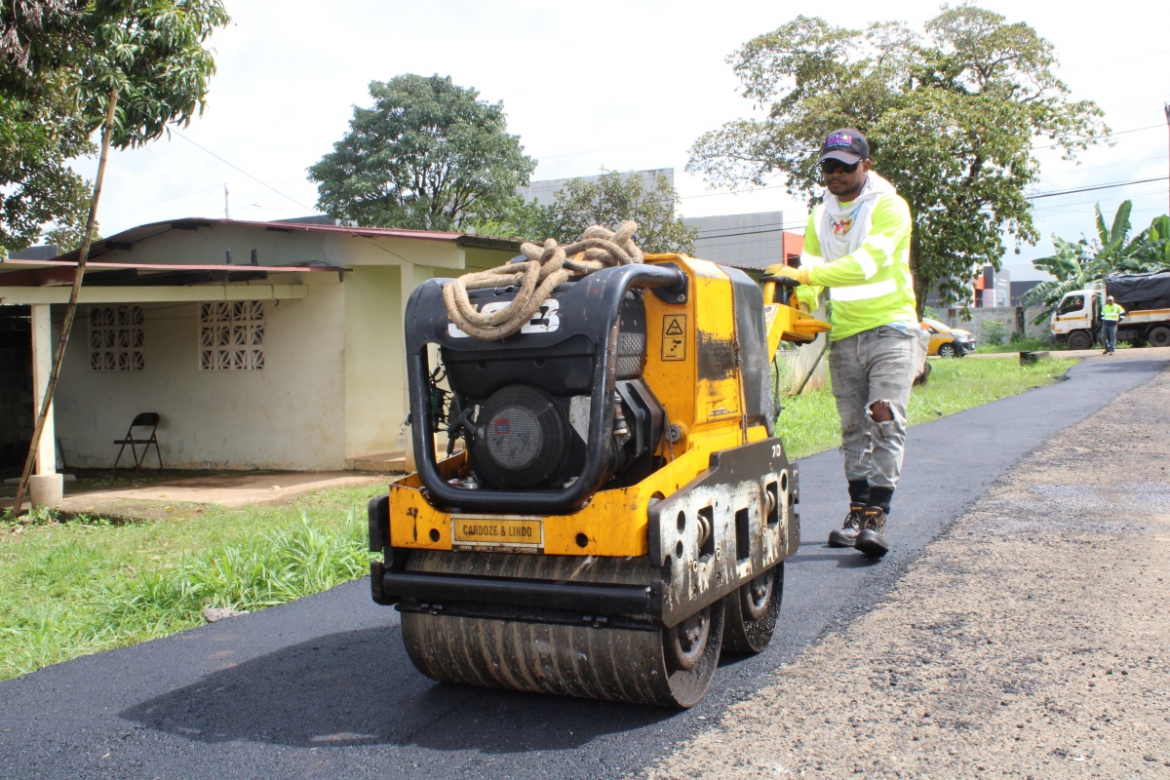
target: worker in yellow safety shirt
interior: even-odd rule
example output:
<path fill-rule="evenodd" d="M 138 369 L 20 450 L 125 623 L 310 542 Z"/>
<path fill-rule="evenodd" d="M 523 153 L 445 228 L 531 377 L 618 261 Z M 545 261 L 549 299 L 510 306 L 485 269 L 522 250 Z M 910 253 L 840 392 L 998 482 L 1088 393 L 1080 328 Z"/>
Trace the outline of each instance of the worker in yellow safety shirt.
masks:
<path fill-rule="evenodd" d="M 831 289 L 830 370 L 833 390 L 841 420 L 845 472 L 851 505 L 842 528 L 830 532 L 829 546 L 854 547 L 869 556 L 883 556 L 889 549 L 884 534 L 889 507 L 901 473 L 907 424 L 906 410 L 917 367 L 918 338 L 921 334 L 909 261 L 912 221 L 909 206 L 890 183 L 872 171 L 867 139 L 856 129 L 840 129 L 827 136 L 818 162 L 827 192 L 809 218 L 800 268 L 780 264 L 768 267 L 765 278 L 788 277 L 798 282 L 797 300 L 813 309 L 823 288 Z"/>
<path fill-rule="evenodd" d="M 1110 355 L 1114 354 L 1116 349 L 1116 339 L 1119 320 L 1125 315 L 1125 310 L 1116 303 L 1113 296 L 1107 296 L 1105 305 L 1102 310 L 1102 340 L 1105 349 L 1103 354 Z"/>

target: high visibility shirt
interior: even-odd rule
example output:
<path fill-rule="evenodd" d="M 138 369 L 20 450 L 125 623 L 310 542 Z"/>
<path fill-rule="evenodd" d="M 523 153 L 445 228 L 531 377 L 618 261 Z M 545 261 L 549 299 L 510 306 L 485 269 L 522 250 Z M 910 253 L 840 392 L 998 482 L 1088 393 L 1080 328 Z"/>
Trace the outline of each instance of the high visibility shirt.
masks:
<path fill-rule="evenodd" d="M 1101 316 L 1104 321 L 1108 321 L 1117 322 L 1126 311 L 1119 305 L 1114 303 L 1112 304 L 1107 304 L 1103 307 Z"/>
<path fill-rule="evenodd" d="M 832 300 L 830 341 L 836 341 L 892 323 L 909 323 L 917 326 L 916 302 L 909 262 L 912 222 L 909 206 L 904 199 L 894 193 L 882 193 L 870 211 L 867 221 L 852 228 L 866 230 L 862 244 L 852 253 L 839 258 L 822 257 L 822 242 L 818 232 L 822 219 L 823 204 L 814 209 L 807 224 L 802 265 L 811 266 L 809 287 L 797 289 L 798 298 L 803 301 L 817 296 L 824 287 L 832 288 Z"/>

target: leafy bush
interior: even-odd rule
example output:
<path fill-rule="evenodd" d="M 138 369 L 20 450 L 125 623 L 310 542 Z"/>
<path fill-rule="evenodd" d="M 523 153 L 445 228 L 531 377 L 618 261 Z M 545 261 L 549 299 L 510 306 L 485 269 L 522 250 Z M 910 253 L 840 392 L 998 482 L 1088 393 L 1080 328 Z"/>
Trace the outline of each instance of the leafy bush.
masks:
<path fill-rule="evenodd" d="M 981 328 L 980 340 L 988 344 L 997 345 L 1002 345 L 1006 339 L 1007 331 L 1006 326 L 1003 322 L 997 321 L 989 321 L 982 323 Z"/>

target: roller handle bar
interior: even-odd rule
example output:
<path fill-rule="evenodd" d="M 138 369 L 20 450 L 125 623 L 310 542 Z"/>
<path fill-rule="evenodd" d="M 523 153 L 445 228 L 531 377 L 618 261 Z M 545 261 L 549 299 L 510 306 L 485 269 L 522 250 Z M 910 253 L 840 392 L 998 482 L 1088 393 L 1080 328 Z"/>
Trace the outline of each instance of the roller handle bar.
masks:
<path fill-rule="evenodd" d="M 599 349 L 600 359 L 596 360 L 593 387 L 602 389 L 591 396 L 589 439 L 584 467 L 578 479 L 561 490 L 517 491 L 478 489 L 473 491 L 452 486 L 438 472 L 432 431 L 434 427 L 426 382 L 429 372 L 425 346 L 408 356 L 408 378 L 412 421 L 412 438 L 419 476 L 429 493 L 432 503 L 479 511 L 542 514 L 568 513 L 577 509 L 601 487 L 610 459 L 609 444 L 613 415 L 613 399 L 616 382 L 616 355 L 622 305 L 626 292 L 632 287 L 686 290 L 687 278 L 679 268 L 637 264 L 605 269 L 590 275 L 593 282 L 605 281 L 590 293 L 597 297 L 596 308 L 591 305 L 590 309 L 606 317 L 607 344 Z"/>
<path fill-rule="evenodd" d="M 790 305 L 791 298 L 796 288 L 800 286 L 799 282 L 789 277 L 763 275 L 759 280 L 765 283 L 764 300 L 765 305 L 777 303 L 785 305 Z"/>

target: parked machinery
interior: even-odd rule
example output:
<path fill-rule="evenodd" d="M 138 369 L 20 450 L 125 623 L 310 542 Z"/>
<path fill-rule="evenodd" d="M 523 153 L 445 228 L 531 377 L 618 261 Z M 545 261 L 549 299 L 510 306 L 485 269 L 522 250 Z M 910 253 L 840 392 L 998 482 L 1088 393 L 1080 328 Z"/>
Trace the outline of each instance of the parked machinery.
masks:
<path fill-rule="evenodd" d="M 370 505 L 370 543 L 385 559 L 372 565 L 373 600 L 398 606 L 406 649 L 417 668 L 436 680 L 688 708 L 705 696 L 722 651 L 755 653 L 765 649 L 776 627 L 784 581 L 784 562 L 799 546 L 798 473 L 772 429 L 776 409 L 769 365 L 781 338 L 805 343 L 828 326 L 773 298 L 741 271 L 680 255 L 649 255 L 645 262 L 602 270 L 560 285 L 520 333 L 496 342 L 470 338 L 447 319 L 439 278 L 416 288 L 406 312 L 409 396 L 417 471 L 395 483 Z M 471 292 L 471 302 L 480 310 L 512 300 L 515 287 Z M 440 460 L 433 435 L 441 430 L 465 446 Z"/>

